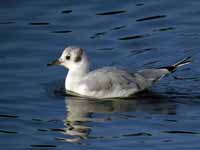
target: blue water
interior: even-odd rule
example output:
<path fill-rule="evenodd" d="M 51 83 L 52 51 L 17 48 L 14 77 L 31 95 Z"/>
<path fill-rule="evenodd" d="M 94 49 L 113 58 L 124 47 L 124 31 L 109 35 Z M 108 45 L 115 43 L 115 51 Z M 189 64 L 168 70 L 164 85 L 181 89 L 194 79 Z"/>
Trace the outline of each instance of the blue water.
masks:
<path fill-rule="evenodd" d="M 2 150 L 74 150 L 80 149 L 95 150 L 107 149 L 111 150 L 122 149 L 153 150 L 157 149 L 168 150 L 176 149 L 189 150 L 200 150 L 200 127 L 200 93 L 199 89 L 200 85 L 200 50 L 200 18 L 200 1 L 196 0 L 185 1 L 179 0 L 152 0 L 146 1 L 138 0 L 110 1 L 96 0 L 73 0 L 67 1 L 61 0 L 29 1 L 23 0 L 1 1 L 0 8 L 0 102 L 0 146 Z M 113 65 L 133 71 L 142 68 L 151 68 L 169 65 L 184 57 L 193 56 L 193 63 L 180 69 L 172 75 L 165 78 L 148 92 L 143 93 L 129 100 L 94 100 L 82 99 L 63 95 L 61 91 L 67 71 L 63 67 L 48 68 L 46 64 L 58 57 L 67 45 L 73 45 L 85 48 L 95 68 L 104 66 Z"/>

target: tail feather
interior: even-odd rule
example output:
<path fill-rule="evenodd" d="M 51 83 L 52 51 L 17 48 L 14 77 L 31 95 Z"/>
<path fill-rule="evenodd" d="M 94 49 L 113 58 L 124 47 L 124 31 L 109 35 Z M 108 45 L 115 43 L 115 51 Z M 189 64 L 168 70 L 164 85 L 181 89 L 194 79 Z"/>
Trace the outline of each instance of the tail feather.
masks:
<path fill-rule="evenodd" d="M 188 57 L 183 59 L 179 61 L 173 65 L 172 66 L 164 67 L 162 67 L 166 69 L 170 72 L 172 72 L 176 71 L 176 69 L 180 67 L 191 63 L 192 62 L 191 57 L 191 56 Z"/>

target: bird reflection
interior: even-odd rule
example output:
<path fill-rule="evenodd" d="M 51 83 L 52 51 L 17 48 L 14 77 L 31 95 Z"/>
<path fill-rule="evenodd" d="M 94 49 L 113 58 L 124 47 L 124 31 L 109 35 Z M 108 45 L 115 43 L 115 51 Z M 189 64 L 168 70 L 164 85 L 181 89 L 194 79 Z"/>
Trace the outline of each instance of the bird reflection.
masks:
<path fill-rule="evenodd" d="M 90 133 L 91 135 L 92 129 L 92 123 L 105 122 L 112 121 L 118 117 L 121 119 L 128 119 L 133 116 L 137 118 L 138 115 L 134 116 L 135 112 L 143 112 L 151 114 L 176 114 L 176 104 L 165 97 L 157 95 L 150 93 L 143 95 L 139 96 L 129 99 L 97 100 L 93 99 L 87 99 L 76 97 L 72 97 L 70 96 L 65 99 L 67 114 L 65 121 L 65 127 L 64 134 L 67 135 L 64 140 L 68 142 L 76 142 L 80 144 L 81 140 L 91 138 Z M 100 117 L 97 115 L 101 113 Z M 129 114 L 133 114 L 132 116 Z"/>

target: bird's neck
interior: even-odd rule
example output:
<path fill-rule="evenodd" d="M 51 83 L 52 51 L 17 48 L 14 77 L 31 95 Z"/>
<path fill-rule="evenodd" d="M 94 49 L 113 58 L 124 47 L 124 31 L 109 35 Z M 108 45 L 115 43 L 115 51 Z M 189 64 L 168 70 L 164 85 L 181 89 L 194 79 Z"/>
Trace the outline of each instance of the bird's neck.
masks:
<path fill-rule="evenodd" d="M 74 93 L 79 81 L 87 74 L 88 74 L 89 70 L 89 63 L 87 62 L 85 62 L 81 64 L 75 68 L 71 69 L 69 69 L 65 82 L 65 86 L 66 90 L 73 91 L 74 91 Z"/>

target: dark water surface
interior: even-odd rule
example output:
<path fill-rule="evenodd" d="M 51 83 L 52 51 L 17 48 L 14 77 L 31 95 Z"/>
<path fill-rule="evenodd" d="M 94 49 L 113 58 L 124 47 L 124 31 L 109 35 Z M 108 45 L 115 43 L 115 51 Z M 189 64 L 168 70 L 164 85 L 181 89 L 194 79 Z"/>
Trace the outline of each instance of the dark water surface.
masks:
<path fill-rule="evenodd" d="M 200 71 L 199 67 L 200 63 L 200 0 L 185 1 L 181 0 L 150 0 L 146 1 L 140 0 L 121 0 L 117 1 L 95 0 L 67 0 L 44 0 L 40 1 L 26 0 L 7 0 L 0 2 L 0 93 L 0 146 L 2 150 L 62 150 L 93 149 L 98 150 L 107 149 L 111 150 L 120 149 L 135 149 L 139 150 L 148 149 L 154 149 L 170 150 L 174 149 L 191 150 L 200 150 L 200 145 Z M 105 100 L 99 101 L 76 98 L 62 95 L 59 91 L 62 86 L 67 71 L 62 67 L 47 68 L 46 64 L 60 55 L 64 47 L 69 45 L 81 46 L 86 49 L 93 63 L 93 68 L 109 65 L 121 66 L 132 71 L 141 68 L 159 67 L 171 64 L 184 57 L 192 55 L 194 62 L 190 65 L 184 67 L 172 75 L 165 78 L 149 92 L 128 100 Z"/>

